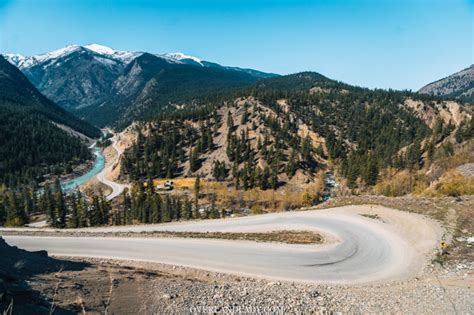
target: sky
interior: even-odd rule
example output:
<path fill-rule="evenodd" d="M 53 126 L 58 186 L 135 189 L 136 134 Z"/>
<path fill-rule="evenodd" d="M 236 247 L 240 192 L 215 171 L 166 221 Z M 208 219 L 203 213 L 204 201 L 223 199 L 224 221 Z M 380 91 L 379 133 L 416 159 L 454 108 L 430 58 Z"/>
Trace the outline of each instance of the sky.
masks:
<path fill-rule="evenodd" d="M 474 0 L 226 0 L 162 0 L 149 1 L 99 0 L 0 0 L 0 52 L 10 52 L 32 55 L 46 52 L 72 44 L 85 45 L 91 43 L 106 45 L 118 50 L 145 51 L 154 53 L 181 52 L 224 65 L 245 67 L 282 74 L 304 71 L 315 71 L 334 79 L 363 87 L 417 90 L 424 85 L 465 68 L 474 63 Z"/>

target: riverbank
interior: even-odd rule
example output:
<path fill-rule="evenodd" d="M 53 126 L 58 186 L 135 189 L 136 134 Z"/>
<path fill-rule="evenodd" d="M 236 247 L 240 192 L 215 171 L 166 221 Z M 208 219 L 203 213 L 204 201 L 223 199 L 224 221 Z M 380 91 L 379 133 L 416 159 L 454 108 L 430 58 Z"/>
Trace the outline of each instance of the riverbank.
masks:
<path fill-rule="evenodd" d="M 90 149 L 92 149 L 95 156 L 94 162 L 91 168 L 87 172 L 82 175 L 78 177 L 61 182 L 61 186 L 64 192 L 70 192 L 78 187 L 83 185 L 89 181 L 103 170 L 105 166 L 105 158 L 100 149 L 96 147 Z"/>
<path fill-rule="evenodd" d="M 111 200 L 115 198 L 121 194 L 125 189 L 130 187 L 126 184 L 121 184 L 114 180 L 117 176 L 117 172 L 120 161 L 121 156 L 123 152 L 117 145 L 118 140 L 117 138 L 117 134 L 114 134 L 114 136 L 110 138 L 111 144 L 104 151 L 106 158 L 106 162 L 104 167 L 97 175 L 97 180 L 111 189 L 111 193 L 107 195 L 107 200 Z"/>

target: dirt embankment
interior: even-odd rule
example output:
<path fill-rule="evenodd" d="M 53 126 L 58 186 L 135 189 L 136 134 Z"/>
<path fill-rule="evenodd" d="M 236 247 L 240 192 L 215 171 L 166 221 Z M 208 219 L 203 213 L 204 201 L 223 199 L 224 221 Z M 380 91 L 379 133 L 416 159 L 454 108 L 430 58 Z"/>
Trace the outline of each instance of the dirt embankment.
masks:
<path fill-rule="evenodd" d="M 35 313 L 49 314 L 51 304 L 59 314 L 82 313 L 141 314 L 181 314 L 188 313 L 217 314 L 240 313 L 252 314 L 263 313 L 417 313 L 429 314 L 471 313 L 474 307 L 473 302 L 474 294 L 468 289 L 458 286 L 462 278 L 463 270 L 448 274 L 443 270 L 429 269 L 431 276 L 425 275 L 408 281 L 387 283 L 367 286 L 344 286 L 310 285 L 296 283 L 268 281 L 209 272 L 188 268 L 152 263 L 95 259 L 80 260 L 80 264 L 87 264 L 86 268 L 79 270 L 64 269 L 58 272 L 38 274 L 30 283 L 31 289 L 41 293 L 45 300 L 51 302 L 43 308 L 35 308 Z M 458 278 L 457 282 L 452 282 L 453 276 Z M 15 307 L 14 311 L 22 311 Z"/>
<path fill-rule="evenodd" d="M 43 275 L 47 275 L 55 280 L 55 284 L 58 286 L 61 280 L 54 275 L 61 272 L 80 272 L 89 266 L 89 263 L 79 262 L 74 262 L 49 258 L 46 251 L 34 252 L 30 252 L 9 246 L 0 236 L 0 313 L 6 311 L 5 314 L 9 314 L 10 310 L 15 314 L 47 314 L 54 310 L 61 314 L 66 310 L 57 306 L 53 299 L 44 298 L 42 291 L 36 289 L 32 280 Z"/>

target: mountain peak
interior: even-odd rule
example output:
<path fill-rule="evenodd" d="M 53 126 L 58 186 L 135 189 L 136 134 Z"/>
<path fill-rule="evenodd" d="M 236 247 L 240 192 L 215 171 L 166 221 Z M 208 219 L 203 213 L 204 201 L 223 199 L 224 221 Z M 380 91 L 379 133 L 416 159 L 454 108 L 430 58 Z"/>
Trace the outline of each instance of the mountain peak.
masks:
<path fill-rule="evenodd" d="M 79 45 L 71 44 L 73 45 L 67 45 L 66 47 L 62 48 L 43 54 L 37 56 L 33 56 L 39 61 L 42 61 L 50 59 L 55 59 L 71 53 L 81 48 Z"/>
<path fill-rule="evenodd" d="M 202 60 L 198 58 L 193 56 L 187 55 L 181 52 L 175 52 L 173 53 L 167 53 L 162 55 L 163 57 L 174 60 L 178 61 L 187 60 L 191 60 L 196 63 L 197 63 L 203 67 Z"/>
<path fill-rule="evenodd" d="M 113 49 L 107 46 L 96 44 L 87 44 L 89 45 L 85 45 L 84 47 L 92 51 L 96 52 L 100 54 L 112 55 L 117 52 Z"/>
<path fill-rule="evenodd" d="M 67 56 L 72 53 L 81 50 L 87 52 L 91 52 L 107 59 L 112 59 L 124 63 L 128 63 L 140 54 L 139 53 L 124 51 L 117 51 L 107 46 L 96 44 L 90 44 L 83 46 L 72 44 L 59 49 L 47 53 L 31 56 L 25 56 L 18 54 L 4 54 L 5 58 L 20 69 L 29 68 L 31 67 Z"/>

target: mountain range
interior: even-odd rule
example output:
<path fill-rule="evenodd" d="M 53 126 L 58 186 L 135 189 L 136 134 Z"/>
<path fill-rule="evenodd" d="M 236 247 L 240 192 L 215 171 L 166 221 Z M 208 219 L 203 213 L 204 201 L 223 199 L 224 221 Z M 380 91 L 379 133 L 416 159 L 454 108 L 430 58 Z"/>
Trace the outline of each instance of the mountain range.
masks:
<path fill-rule="evenodd" d="M 253 84 L 257 79 L 277 76 L 276 75 L 255 70 L 224 66 L 181 53 L 153 54 L 142 52 L 117 51 L 105 46 L 92 44 L 84 46 L 72 45 L 44 54 L 27 57 L 17 54 L 4 54 L 5 58 L 20 69 L 43 94 L 64 108 L 99 126 L 108 125 L 125 125 L 149 112 L 156 112 L 169 105 L 191 100 L 209 93 L 218 93 Z"/>
<path fill-rule="evenodd" d="M 67 143 L 53 152 L 61 152 L 62 163 L 69 163 L 74 156 L 83 161 L 88 158 L 78 143 L 72 143 L 71 137 L 54 140 L 59 124 L 94 137 L 101 133 L 83 120 L 98 126 L 110 126 L 123 129 L 135 121 L 147 121 L 151 124 L 134 124 L 133 138 L 121 164 L 120 176 L 129 180 L 142 180 L 149 177 L 203 176 L 243 184 L 245 189 L 255 187 L 276 188 L 283 183 L 293 183 L 298 188 L 303 183 L 311 183 L 320 170 L 335 167 L 339 175 L 347 178 L 349 187 L 355 187 L 362 182 L 372 186 L 376 182 L 381 170 L 393 167 L 415 169 L 425 164 L 434 151 L 452 142 L 462 143 L 472 137 L 472 105 L 454 101 L 457 97 L 464 99 L 468 92 L 454 94 L 455 87 L 466 88 L 473 82 L 468 70 L 450 79 L 450 88 L 443 92 L 448 99 L 418 93 L 364 89 L 333 80 L 315 72 L 305 72 L 284 76 L 247 69 L 224 66 L 180 53 L 158 55 L 144 52 L 117 51 L 104 46 L 93 44 L 84 46 L 72 45 L 46 54 L 29 57 L 11 54 L 5 54 L 11 65 L 2 58 L 1 70 L 5 74 L 0 86 L 0 104 L 8 110 L 25 116 L 7 123 L 25 129 L 29 122 L 37 120 L 43 124 L 27 130 L 51 134 L 45 145 Z M 11 128 L 7 141 L 16 137 L 11 132 L 28 135 L 15 128 Z M 75 152 L 73 156 L 65 154 L 65 150 L 75 147 Z M 27 149 L 23 156 L 23 161 L 31 159 Z M 48 158 L 42 165 L 59 163 Z M 16 153 L 8 151 L 11 164 Z M 265 181 L 257 181 L 262 175 Z M 58 139 L 64 135 L 58 132 Z"/>

